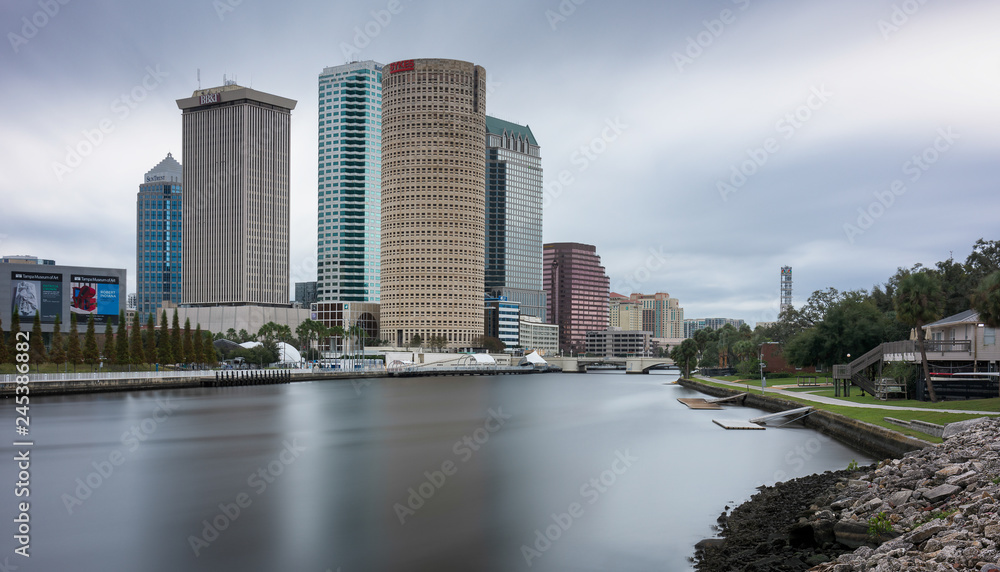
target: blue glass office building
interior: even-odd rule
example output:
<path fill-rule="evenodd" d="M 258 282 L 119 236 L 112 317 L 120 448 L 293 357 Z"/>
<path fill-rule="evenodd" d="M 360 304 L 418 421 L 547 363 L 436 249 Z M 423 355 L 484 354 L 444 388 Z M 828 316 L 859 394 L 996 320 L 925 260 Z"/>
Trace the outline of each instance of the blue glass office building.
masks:
<path fill-rule="evenodd" d="M 542 207 L 543 192 L 540 147 L 529 127 L 486 116 L 486 225 L 485 288 L 487 297 L 504 298 L 519 305 L 520 313 L 546 320 L 546 295 L 543 288 Z"/>
<path fill-rule="evenodd" d="M 145 175 L 137 196 L 137 213 L 136 310 L 144 322 L 149 312 L 158 313 L 163 301 L 181 303 L 182 196 L 183 168 L 169 153 L 166 157 Z"/>
<path fill-rule="evenodd" d="M 319 302 L 380 302 L 381 257 L 381 64 L 369 60 L 325 68 L 319 78 L 317 280 L 317 297 Z"/>

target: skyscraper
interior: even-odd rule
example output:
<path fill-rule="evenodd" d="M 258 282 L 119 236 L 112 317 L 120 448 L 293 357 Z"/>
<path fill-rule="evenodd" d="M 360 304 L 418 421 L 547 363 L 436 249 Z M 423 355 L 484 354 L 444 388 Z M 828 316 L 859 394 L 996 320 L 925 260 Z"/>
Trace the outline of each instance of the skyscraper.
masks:
<path fill-rule="evenodd" d="M 296 106 L 296 101 L 225 82 L 224 86 L 195 91 L 190 98 L 176 100 L 182 112 L 184 169 L 182 252 L 184 267 L 182 282 L 182 303 L 195 306 L 234 305 L 289 306 L 289 181 L 290 111 Z"/>
<path fill-rule="evenodd" d="M 369 60 L 324 69 L 319 78 L 317 275 L 318 301 L 380 302 L 381 258 L 381 234 L 382 64 Z"/>
<path fill-rule="evenodd" d="M 485 290 L 490 297 L 504 297 L 519 304 L 521 313 L 546 319 L 545 293 L 542 287 L 542 206 L 543 191 L 540 148 L 530 128 L 488 116 L 486 120 L 486 230 Z"/>
<path fill-rule="evenodd" d="M 181 300 L 182 256 L 182 240 L 183 170 L 181 165 L 169 154 L 146 174 L 137 194 L 136 241 L 136 310 L 144 320 L 149 313 L 156 313 L 164 300 L 179 304 Z"/>
<path fill-rule="evenodd" d="M 420 59 L 395 62 L 383 70 L 383 128 L 381 337 L 401 346 L 416 334 L 425 339 L 442 335 L 450 347 L 465 346 L 484 334 L 485 173 L 485 69 L 468 62 L 443 59 Z"/>
<path fill-rule="evenodd" d="M 581 352 L 585 350 L 587 331 L 607 330 L 609 323 L 609 308 L 610 282 L 594 246 L 577 243 L 552 243 L 543 245 L 544 287 L 547 293 L 548 313 L 548 322 L 559 326 L 559 347 L 563 352 Z"/>

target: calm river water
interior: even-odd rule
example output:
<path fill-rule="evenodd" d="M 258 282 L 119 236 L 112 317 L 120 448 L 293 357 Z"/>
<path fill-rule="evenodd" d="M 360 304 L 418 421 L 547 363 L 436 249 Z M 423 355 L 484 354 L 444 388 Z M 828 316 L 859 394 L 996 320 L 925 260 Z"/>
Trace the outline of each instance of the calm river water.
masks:
<path fill-rule="evenodd" d="M 0 561 L 20 571 L 172 571 L 245 570 L 339 572 L 381 570 L 598 571 L 690 570 L 694 542 L 713 535 L 712 526 L 724 506 L 746 501 L 759 485 L 872 460 L 810 430 L 790 427 L 753 431 L 725 431 L 711 419 L 747 419 L 763 412 L 734 406 L 718 411 L 689 411 L 676 398 L 700 395 L 668 383 L 676 374 L 626 375 L 621 372 L 592 373 L 295 383 L 277 386 L 82 395 L 33 399 L 31 408 L 30 497 L 16 498 L 16 450 L 5 440 L 1 479 L 3 546 Z M 30 501 L 30 559 L 15 554 L 14 527 L 18 501 Z M 4 400 L 0 426 L 14 436 L 14 403 Z"/>

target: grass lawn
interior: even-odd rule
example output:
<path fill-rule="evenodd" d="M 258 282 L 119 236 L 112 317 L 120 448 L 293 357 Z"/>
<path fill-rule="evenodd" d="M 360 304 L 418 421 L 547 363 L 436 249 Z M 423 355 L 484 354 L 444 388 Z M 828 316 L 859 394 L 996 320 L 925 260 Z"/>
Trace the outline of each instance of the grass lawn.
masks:
<path fill-rule="evenodd" d="M 1000 397 L 982 400 L 956 401 L 940 402 L 936 404 L 911 400 L 881 401 L 869 395 L 862 397 L 852 392 L 852 398 L 844 398 L 845 405 L 832 405 L 810 401 L 802 398 L 785 396 L 780 397 L 819 409 L 834 412 L 855 419 L 890 429 L 897 432 L 929 442 L 939 443 L 943 440 L 918 431 L 890 423 L 884 420 L 886 416 L 908 421 L 919 420 L 941 425 L 982 416 L 975 414 L 947 413 L 934 410 L 936 409 L 962 409 L 986 411 L 997 411 L 1000 416 Z M 892 410 L 851 407 L 851 403 L 867 403 L 879 405 L 922 407 L 925 411 Z M 833 396 L 833 389 L 815 391 L 816 394 Z M 734 389 L 731 385 L 712 384 Z M 759 379 L 757 387 L 759 393 Z"/>
<path fill-rule="evenodd" d="M 845 405 L 849 403 L 859 403 L 905 407 L 916 407 L 928 409 L 955 409 L 985 411 L 995 411 L 1000 413 L 1000 397 L 987 399 L 973 400 L 961 400 L 941 401 L 934 403 L 909 399 L 890 399 L 885 401 L 879 400 L 867 393 L 862 398 L 858 387 L 852 387 L 852 395 L 848 397 L 841 396 L 835 398 L 845 401 Z M 814 388 L 809 392 L 814 395 L 829 397 L 834 397 L 834 388 Z"/>

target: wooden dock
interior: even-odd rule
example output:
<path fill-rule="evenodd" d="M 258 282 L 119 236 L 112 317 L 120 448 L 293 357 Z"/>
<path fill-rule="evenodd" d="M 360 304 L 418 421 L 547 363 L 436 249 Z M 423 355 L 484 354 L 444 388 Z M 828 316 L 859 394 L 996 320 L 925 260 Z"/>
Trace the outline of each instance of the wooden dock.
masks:
<path fill-rule="evenodd" d="M 723 428 L 729 430 L 765 430 L 765 427 L 745 421 L 731 420 L 719 420 L 713 419 L 713 422 Z"/>
<path fill-rule="evenodd" d="M 721 409 L 721 406 L 716 403 L 708 401 L 703 398 L 678 398 L 678 401 L 684 404 L 691 409 Z"/>

